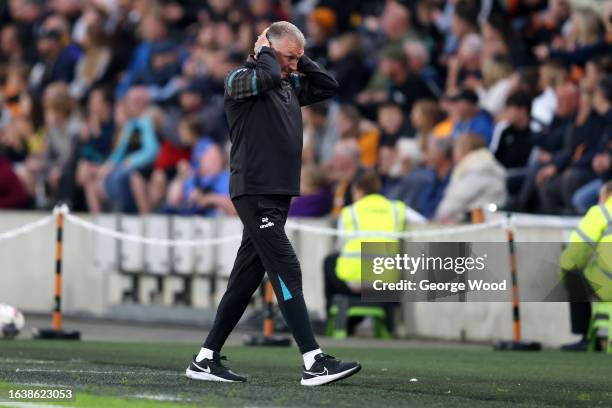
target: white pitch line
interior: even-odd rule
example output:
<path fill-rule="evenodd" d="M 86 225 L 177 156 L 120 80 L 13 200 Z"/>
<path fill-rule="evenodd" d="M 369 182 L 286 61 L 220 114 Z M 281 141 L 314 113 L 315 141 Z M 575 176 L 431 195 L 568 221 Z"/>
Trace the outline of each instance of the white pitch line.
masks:
<path fill-rule="evenodd" d="M 64 405 L 55 405 L 43 404 L 28 402 L 6 401 L 0 401 L 0 407 L 19 408 L 72 408 Z"/>
<path fill-rule="evenodd" d="M 52 364 L 57 363 L 56 361 L 52 360 L 36 360 L 28 359 L 8 358 L 0 358 L 0 362 L 13 363 L 34 364 Z"/>
<path fill-rule="evenodd" d="M 75 370 L 49 369 L 27 368 L 17 368 L 14 372 L 30 372 L 53 373 L 69 373 L 102 375 L 115 374 L 126 375 L 149 374 L 158 374 L 172 376 L 182 376 L 182 373 L 163 371 L 156 371 L 152 370 L 146 371 L 128 371 L 110 370 L 106 371 L 96 370 L 81 370 L 83 369 Z"/>
<path fill-rule="evenodd" d="M 165 394 L 129 394 L 125 396 L 128 398 L 134 398 L 151 400 L 160 401 L 171 401 L 175 402 L 182 401 L 187 401 L 187 399 L 171 395 Z"/>
<path fill-rule="evenodd" d="M 71 386 L 69 385 L 60 384 L 48 383 L 28 382 L 11 382 L 17 385 L 27 386 L 38 387 L 45 387 L 64 388 L 71 388 Z"/>

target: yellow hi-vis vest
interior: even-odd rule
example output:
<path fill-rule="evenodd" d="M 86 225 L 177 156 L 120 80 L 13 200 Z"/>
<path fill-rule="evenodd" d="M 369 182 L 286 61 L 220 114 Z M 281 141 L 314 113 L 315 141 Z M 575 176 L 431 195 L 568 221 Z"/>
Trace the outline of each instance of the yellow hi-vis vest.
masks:
<path fill-rule="evenodd" d="M 612 196 L 604 204 L 591 207 L 580 223 L 578 227 L 570 236 L 570 243 L 563 252 L 561 256 L 560 266 L 562 270 L 567 271 L 580 269 L 584 271 L 585 278 L 590 284 L 600 301 L 612 302 Z"/>
<path fill-rule="evenodd" d="M 346 282 L 361 283 L 361 242 L 378 242 L 399 243 L 398 238 L 390 237 L 376 236 L 376 233 L 396 233 L 404 230 L 406 205 L 399 201 L 391 201 L 379 194 L 371 194 L 362 198 L 353 204 L 342 209 L 340 221 L 344 232 L 364 234 L 346 240 L 336 264 L 336 274 L 339 279 Z M 374 235 L 368 236 L 369 231 Z M 396 245 L 396 252 L 400 246 Z"/>

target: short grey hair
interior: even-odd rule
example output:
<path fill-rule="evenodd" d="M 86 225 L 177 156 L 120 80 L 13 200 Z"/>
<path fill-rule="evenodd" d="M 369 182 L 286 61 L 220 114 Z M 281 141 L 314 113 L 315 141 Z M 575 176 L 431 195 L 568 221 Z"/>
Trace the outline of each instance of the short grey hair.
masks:
<path fill-rule="evenodd" d="M 279 21 L 270 25 L 268 29 L 267 34 L 268 38 L 272 41 L 279 40 L 284 37 L 289 35 L 293 37 L 303 49 L 306 44 L 306 40 L 303 34 L 298 27 L 291 23 L 286 21 Z"/>

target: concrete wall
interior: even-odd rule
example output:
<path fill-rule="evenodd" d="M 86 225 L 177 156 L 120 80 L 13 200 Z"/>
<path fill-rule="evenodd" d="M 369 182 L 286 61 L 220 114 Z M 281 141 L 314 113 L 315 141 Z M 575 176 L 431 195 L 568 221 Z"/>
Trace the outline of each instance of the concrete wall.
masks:
<path fill-rule="evenodd" d="M 147 270 L 152 273 L 140 281 L 141 304 L 172 305 L 175 292 L 183 286 L 183 275 L 193 273 L 192 300 L 195 307 L 212 310 L 216 307 L 225 286 L 239 242 L 214 247 L 194 249 L 184 248 L 172 253 L 164 247 L 148 247 L 131 243 L 118 245 L 117 241 L 66 222 L 64 258 L 63 307 L 64 312 L 108 316 L 124 301 L 122 294 L 131 284 L 131 275 L 117 272 L 119 259 L 126 270 Z M 50 225 L 11 240 L 0 241 L 0 301 L 12 304 L 26 311 L 50 312 L 53 304 L 54 254 L 54 225 Z M 510 303 L 405 303 L 402 308 L 399 334 L 444 339 L 461 339 L 477 341 L 488 341 L 511 338 L 512 310 Z M 290 236 L 302 264 L 305 299 L 311 312 L 320 317 L 324 316 L 323 281 L 321 267 L 324 258 L 333 247 L 335 241 L 331 237 L 291 231 Z M 538 340 L 549 346 L 555 346 L 573 339 L 569 330 L 568 304 L 564 303 L 521 303 L 523 337 L 528 340 Z M 239 219 L 195 219 L 177 220 L 173 225 L 174 233 L 179 230 L 181 239 L 201 239 L 206 237 L 241 234 Z M 113 229 L 121 228 L 133 234 L 166 237 L 172 235 L 165 216 L 152 216 L 145 219 L 133 217 L 123 218 L 120 225 L 114 215 L 98 217 L 78 215 L 83 218 Z M 553 228 L 522 228 L 516 232 L 516 241 L 562 242 L 567 236 L 567 231 Z M 439 235 L 435 241 L 457 241 L 504 242 L 505 233 L 499 229 L 458 235 Z M 36 220 L 47 214 L 31 212 L 0 212 L 0 233 Z M 522 272 L 519 259 L 519 282 L 526 285 L 535 278 L 532 272 Z M 309 225 L 330 226 L 327 220 L 298 220 Z M 164 290 L 157 294 L 157 276 L 163 276 Z M 177 265 L 172 275 L 168 275 L 172 256 Z M 499 253 L 500 262 L 506 259 L 506 253 Z M 216 286 L 218 291 L 211 293 L 211 288 Z"/>

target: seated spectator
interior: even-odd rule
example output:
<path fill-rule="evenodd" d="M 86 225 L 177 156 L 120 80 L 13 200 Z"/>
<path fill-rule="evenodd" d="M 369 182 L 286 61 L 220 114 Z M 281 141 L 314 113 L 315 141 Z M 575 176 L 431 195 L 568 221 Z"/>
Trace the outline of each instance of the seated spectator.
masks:
<path fill-rule="evenodd" d="M 334 183 L 333 192 L 333 198 L 332 215 L 338 217 L 342 208 L 352 203 L 351 187 L 360 168 L 360 153 L 359 146 L 354 139 L 343 139 L 338 141 L 334 147 L 334 154 L 331 166 L 332 179 Z"/>
<path fill-rule="evenodd" d="M 574 207 L 579 214 L 583 214 L 587 212 L 590 207 L 596 203 L 599 191 L 604 184 L 612 179 L 612 75 L 602 79 L 595 89 L 593 99 L 593 107 L 597 113 L 601 116 L 604 122 L 604 126 L 596 153 L 592 161 L 592 168 L 597 178 L 578 189 L 574 194 L 572 201 Z"/>
<path fill-rule="evenodd" d="M 146 88 L 140 87 L 133 87 L 127 93 L 125 103 L 125 112 L 128 119 L 121 130 L 120 136 L 115 148 L 101 171 L 106 193 L 119 211 L 130 213 L 136 210 L 142 215 L 150 211 L 146 194 L 145 180 L 151 172 L 154 161 L 159 149 L 152 120 L 146 112 L 150 102 Z"/>
<path fill-rule="evenodd" d="M 402 106 L 402 110 L 406 112 L 410 112 L 415 101 L 422 99 L 431 99 L 435 98 L 435 94 L 418 74 L 411 71 L 409 67 L 407 57 L 402 48 L 397 46 L 389 46 L 381 51 L 380 56 L 379 71 L 371 81 L 371 85 L 358 95 L 357 100 L 366 110 L 372 110 L 376 105 L 385 101 L 391 101 Z"/>
<path fill-rule="evenodd" d="M 388 198 L 402 200 L 405 204 L 429 219 L 433 217 L 449 182 L 453 166 L 452 159 L 452 143 L 449 139 L 431 138 L 428 142 L 428 146 L 425 152 L 423 165 L 415 169 L 409 174 L 398 182 L 387 194 Z"/>
<path fill-rule="evenodd" d="M 440 107 L 445 117 L 436 124 L 432 131 L 432 135 L 436 138 L 451 138 L 452 133 L 455 126 L 459 119 L 458 114 L 457 104 L 453 97 L 455 95 L 444 94 L 440 100 Z"/>
<path fill-rule="evenodd" d="M 378 107 L 377 118 L 377 124 L 381 130 L 380 144 L 380 148 L 394 146 L 399 138 L 404 137 L 410 137 L 412 132 L 411 124 L 404 115 L 401 106 L 392 102 L 386 102 L 388 103 L 383 103 Z"/>
<path fill-rule="evenodd" d="M 0 118 L 0 130 L 5 127 L 13 120 L 25 117 L 30 114 L 31 107 L 26 105 L 31 105 L 31 101 L 27 91 L 27 79 L 28 71 L 27 66 L 19 64 L 14 64 L 4 67 L 6 68 L 4 85 L 1 89 L 3 96 L 3 107 L 0 111 L 2 115 Z"/>
<path fill-rule="evenodd" d="M 602 22 L 599 15 L 591 8 L 586 7 L 584 8 L 577 8 L 571 12 L 571 22 L 572 26 L 571 35 L 566 32 L 562 32 L 563 36 L 553 43 L 552 47 L 546 44 L 541 44 L 534 48 L 534 52 L 537 57 L 541 59 L 551 58 L 558 59 L 568 65 L 573 64 L 584 66 L 587 60 L 609 52 L 609 44 L 604 35 L 604 30 Z"/>
<path fill-rule="evenodd" d="M 451 98 L 456 103 L 457 115 L 457 120 L 451 134 L 453 141 L 460 135 L 466 132 L 470 132 L 483 138 L 487 147 L 490 143 L 492 138 L 493 128 L 493 121 L 490 115 L 485 111 L 480 109 L 478 105 L 478 97 L 476 93 L 468 89 L 464 89 L 458 94 Z"/>
<path fill-rule="evenodd" d="M 519 211 L 534 211 L 538 207 L 536 194 L 537 188 L 536 178 L 541 168 L 545 167 L 552 162 L 553 156 L 562 150 L 564 142 L 570 131 L 572 131 L 580 98 L 579 88 L 571 82 L 567 82 L 558 87 L 555 92 L 556 108 L 553 119 L 549 125 L 544 127 L 542 131 L 534 134 L 533 139 L 534 144 L 537 149 L 537 153 L 534 162 L 529 165 L 526 177 L 521 187 L 515 203 L 512 203 L 512 209 Z"/>
<path fill-rule="evenodd" d="M 105 77 L 111 62 L 112 54 L 112 50 L 108 45 L 102 22 L 98 22 L 87 27 L 82 43 L 83 55 L 76 64 L 74 78 L 70 85 L 70 92 L 73 97 L 78 100 L 83 100 L 91 89 Z"/>
<path fill-rule="evenodd" d="M 300 184 L 300 196 L 293 199 L 290 206 L 288 216 L 291 217 L 320 217 L 330 214 L 332 203 L 332 195 L 329 186 L 321 169 L 313 163 L 302 165 Z"/>
<path fill-rule="evenodd" d="M 551 162 L 539 170 L 536 179 L 542 212 L 549 214 L 573 214 L 572 199 L 573 194 L 581 187 L 597 177 L 592 168 L 592 161 L 597 151 L 606 122 L 591 108 L 591 97 L 584 89 L 580 96 L 580 107 L 572 128 L 564 142 L 563 149 L 554 155 Z"/>
<path fill-rule="evenodd" d="M 563 65 L 558 61 L 554 60 L 547 60 L 539 66 L 538 70 L 539 74 L 538 83 L 539 93 L 532 102 L 531 115 L 534 120 L 531 125 L 532 132 L 539 132 L 552 123 L 557 107 L 557 95 L 555 90 L 565 82 L 567 77 L 567 71 Z"/>
<path fill-rule="evenodd" d="M 194 146 L 191 166 L 186 162 L 181 162 L 178 177 L 173 180 L 168 191 L 168 200 L 169 212 L 175 212 L 181 214 L 197 214 L 206 216 L 225 215 L 236 215 L 229 193 L 229 181 L 230 175 L 223 152 L 219 146 L 207 138 L 203 138 Z"/>
<path fill-rule="evenodd" d="M 446 91 L 452 94 L 456 93 L 462 89 L 469 88 L 474 88 L 473 83 L 479 83 L 482 79 L 483 39 L 479 34 L 473 32 L 465 35 L 461 40 L 457 55 L 449 59 L 447 76 Z"/>
<path fill-rule="evenodd" d="M 101 212 L 97 189 L 100 182 L 98 173 L 112 151 L 113 143 L 113 138 L 115 134 L 115 125 L 113 116 L 112 95 L 104 89 L 96 88 L 89 94 L 86 120 L 81 130 L 77 164 L 76 181 L 77 185 L 83 188 L 89 211 L 96 214 Z"/>
<path fill-rule="evenodd" d="M 0 209 L 16 209 L 27 208 L 30 202 L 30 198 L 25 187 L 13 170 L 11 163 L 0 149 Z"/>
<path fill-rule="evenodd" d="M 8 62 L 12 64 L 19 64 L 29 62 L 33 59 L 33 55 L 28 55 L 27 49 L 24 45 L 23 40 L 20 36 L 19 28 L 17 24 L 4 24 L 0 31 L 0 60 Z"/>
<path fill-rule="evenodd" d="M 473 81 L 468 85 L 477 92 L 480 107 L 495 117 L 502 113 L 506 99 L 510 93 L 514 85 L 513 72 L 513 68 L 508 57 L 501 55 L 493 55 L 483 61 L 482 68 L 482 81 L 477 80 Z"/>
<path fill-rule="evenodd" d="M 505 203 L 507 196 L 505 181 L 505 171 L 488 149 L 484 139 L 478 134 L 468 132 L 459 136 L 454 143 L 453 154 L 454 168 L 450 180 L 435 214 L 435 220 L 439 222 L 455 222 L 463 220 L 467 212 L 474 208 L 487 206 L 492 203 L 501 206 Z"/>
<path fill-rule="evenodd" d="M 411 173 L 417 165 L 421 158 L 422 154 L 412 139 L 404 138 L 400 138 L 394 146 L 384 146 L 379 149 L 379 155 L 377 169 L 382 181 L 383 185 L 381 193 L 387 197 L 389 192 L 394 191 L 404 178 Z"/>
<path fill-rule="evenodd" d="M 9 65 L 6 69 L 6 78 L 2 91 L 4 98 L 4 106 L 0 111 L 0 147 L 3 148 L 5 156 L 14 163 L 23 163 L 27 158 L 30 152 L 30 147 L 28 142 L 34 133 L 31 119 L 32 109 L 32 101 L 27 92 L 27 68 L 23 65 Z"/>
<path fill-rule="evenodd" d="M 303 163 L 308 163 L 313 162 L 319 164 L 323 164 L 331 162 L 333 155 L 333 148 L 339 137 L 336 131 L 335 123 L 334 119 L 338 110 L 338 104 L 330 104 L 326 101 L 322 101 L 302 108 L 303 112 L 304 143 L 302 157 Z"/>
<path fill-rule="evenodd" d="M 156 114 L 157 131 L 161 144 L 160 151 L 156 159 L 149 189 L 149 198 L 152 208 L 157 207 L 166 196 L 168 183 L 176 176 L 177 165 L 180 161 L 189 159 L 194 141 L 203 134 L 207 134 L 217 142 L 222 143 L 224 139 L 221 135 L 223 125 L 219 124 L 219 119 L 215 113 L 211 113 L 213 103 L 206 104 L 203 94 L 205 90 L 205 81 L 195 79 L 189 82 L 180 92 L 178 96 L 178 106 L 172 106 L 162 109 L 157 109 Z M 187 132 L 193 132 L 194 134 L 185 138 L 182 136 Z M 187 120 L 181 130 L 181 122 L 185 119 Z"/>
<path fill-rule="evenodd" d="M 378 147 L 380 136 L 380 132 L 375 125 L 362 117 L 357 109 L 351 105 L 343 105 L 340 109 L 336 117 L 337 123 L 337 130 L 341 139 L 352 139 L 356 140 L 359 146 L 360 154 L 360 161 L 362 166 L 367 167 L 372 167 L 376 165 Z"/>
<path fill-rule="evenodd" d="M 180 79 L 181 67 L 179 59 L 179 51 L 175 44 L 169 41 L 162 41 L 152 45 L 151 50 L 149 63 L 139 71 L 135 73 L 133 81 L 134 85 L 141 85 L 146 86 L 152 101 L 160 103 L 166 102 L 175 96 L 179 91 L 182 85 L 182 79 Z"/>
<path fill-rule="evenodd" d="M 329 45 L 328 54 L 330 65 L 330 71 L 338 82 L 340 86 L 338 93 L 338 97 L 341 103 L 353 103 L 358 92 L 366 86 L 370 73 L 365 63 L 361 50 L 360 37 L 355 33 L 346 33 L 330 41 Z"/>
<path fill-rule="evenodd" d="M 191 153 L 191 149 L 195 144 L 197 140 L 203 133 L 201 124 L 197 117 L 193 115 L 183 117 L 179 120 L 178 125 L 175 129 L 169 128 L 178 117 L 169 113 L 164 116 L 162 125 L 159 132 L 162 140 L 160 150 L 156 158 L 154 165 L 154 169 L 148 184 L 147 192 L 150 208 L 154 209 L 160 205 L 166 196 L 168 183 L 177 176 L 178 164 L 184 160 L 189 160 Z M 176 135 L 169 131 L 176 130 Z"/>
<path fill-rule="evenodd" d="M 405 41 L 403 45 L 403 49 L 407 56 L 411 71 L 419 75 L 425 82 L 428 87 L 433 93 L 435 98 L 439 98 L 443 94 L 442 87 L 442 79 L 436 70 L 430 64 L 430 53 L 428 49 L 428 45 L 422 40 L 418 40 L 413 38 Z"/>
<path fill-rule="evenodd" d="M 420 157 L 422 157 L 429 144 L 427 140 L 432 136 L 434 129 L 443 117 L 442 113 L 437 102 L 429 99 L 424 99 L 416 102 L 411 112 L 410 119 L 412 127 L 414 130 L 414 138 L 417 144 Z"/>
<path fill-rule="evenodd" d="M 68 23 L 64 18 L 58 15 L 53 14 L 47 17 L 38 30 L 37 35 L 37 49 L 39 57 L 39 61 L 32 67 L 29 80 L 30 90 L 36 97 L 40 97 L 48 84 L 55 82 L 62 82 L 69 83 L 73 80 L 75 66 L 82 53 L 81 49 L 75 44 L 66 45 L 66 40 L 69 35 L 69 30 Z"/>
<path fill-rule="evenodd" d="M 153 14 L 147 14 L 140 22 L 140 26 L 138 31 L 141 37 L 141 41 L 132 53 L 130 61 L 126 70 L 116 89 L 116 96 L 118 99 L 122 98 L 134 83 L 135 76 L 145 69 L 146 69 L 151 59 L 152 50 L 153 46 L 167 40 L 168 36 L 167 26 L 162 18 Z"/>
<path fill-rule="evenodd" d="M 71 205 L 74 201 L 75 190 L 76 154 L 76 147 L 82 124 L 81 119 L 76 109 L 75 102 L 70 95 L 67 84 L 60 82 L 56 82 L 49 85 L 45 90 L 43 100 L 45 127 L 45 136 L 46 150 L 42 175 L 48 189 L 48 195 L 52 204 L 59 199 Z"/>
<path fill-rule="evenodd" d="M 506 110 L 504 116 L 505 120 L 498 123 L 496 127 L 490 148 L 498 162 L 506 168 L 508 178 L 507 183 L 510 194 L 518 192 L 522 183 L 533 147 L 532 134 L 530 128 L 530 113 L 531 109 L 529 96 L 525 93 L 521 92 L 510 94 L 506 102 Z"/>

